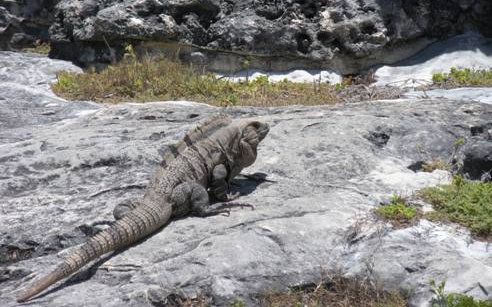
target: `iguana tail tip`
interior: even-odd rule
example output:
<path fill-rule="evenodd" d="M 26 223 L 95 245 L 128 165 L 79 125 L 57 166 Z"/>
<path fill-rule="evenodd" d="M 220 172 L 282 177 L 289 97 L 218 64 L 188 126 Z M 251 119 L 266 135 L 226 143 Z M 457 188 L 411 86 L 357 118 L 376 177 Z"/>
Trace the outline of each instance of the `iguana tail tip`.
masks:
<path fill-rule="evenodd" d="M 30 288 L 25 292 L 19 296 L 18 296 L 16 300 L 18 303 L 22 303 L 28 301 L 35 296 L 40 293 L 51 285 L 61 279 L 57 273 L 52 273 L 46 276 L 36 284 L 36 286 Z"/>

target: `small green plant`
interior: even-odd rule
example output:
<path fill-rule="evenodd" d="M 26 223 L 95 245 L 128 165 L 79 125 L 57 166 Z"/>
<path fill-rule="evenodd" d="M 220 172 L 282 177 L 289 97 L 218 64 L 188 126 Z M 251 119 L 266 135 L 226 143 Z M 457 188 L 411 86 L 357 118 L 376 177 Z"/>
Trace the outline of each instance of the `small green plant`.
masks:
<path fill-rule="evenodd" d="M 343 83 L 336 83 L 335 86 L 335 90 L 337 91 L 341 91 L 345 89 L 346 89 L 347 85 Z"/>
<path fill-rule="evenodd" d="M 231 302 L 230 306 L 233 307 L 246 307 L 245 303 L 242 301 L 238 299 L 235 299 L 235 300 Z"/>
<path fill-rule="evenodd" d="M 434 297 L 431 302 L 431 307 L 492 307 L 492 301 L 485 301 L 475 300 L 473 297 L 457 293 L 445 294 L 444 290 L 445 286 L 445 280 L 442 280 L 438 285 L 433 279 L 430 282 L 431 287 L 431 291 L 434 293 Z"/>
<path fill-rule="evenodd" d="M 250 59 L 244 59 L 241 63 L 242 69 L 245 70 L 246 70 L 246 80 L 245 80 L 247 84 L 249 81 L 249 69 L 251 64 L 249 60 Z"/>
<path fill-rule="evenodd" d="M 474 86 L 492 86 L 492 69 L 468 69 L 470 68 L 459 69 L 454 67 L 451 68 L 449 73 L 439 73 L 433 74 L 432 78 L 433 84 L 444 87 Z"/>
<path fill-rule="evenodd" d="M 57 83 L 61 90 L 62 89 L 67 90 L 74 86 L 74 79 L 71 74 L 64 74 L 62 73 L 57 75 L 58 83 Z"/>
<path fill-rule="evenodd" d="M 376 214 L 385 219 L 391 222 L 396 226 L 403 226 L 409 224 L 414 220 L 415 220 L 418 214 L 417 206 L 408 205 L 405 199 L 395 195 L 393 195 L 389 204 L 380 207 L 375 210 Z"/>
<path fill-rule="evenodd" d="M 434 73 L 432 77 L 432 81 L 435 83 L 443 83 L 446 79 L 447 78 L 446 74 L 442 73 Z"/>
<path fill-rule="evenodd" d="M 22 52 L 31 53 L 35 53 L 39 54 L 48 55 L 51 49 L 51 47 L 49 43 L 43 42 L 39 40 L 37 41 L 36 41 L 32 47 L 21 48 L 23 49 L 19 50 Z"/>
<path fill-rule="evenodd" d="M 465 138 L 463 137 L 461 137 L 457 139 L 453 144 L 453 145 L 455 148 L 459 148 L 461 146 L 465 143 Z"/>
<path fill-rule="evenodd" d="M 472 71 L 469 69 L 468 68 L 461 70 L 458 69 L 453 67 L 454 68 L 451 68 L 449 76 L 460 83 L 466 83 L 470 81 Z"/>
<path fill-rule="evenodd" d="M 247 59 L 245 60 L 241 63 L 243 69 L 249 69 L 251 64 L 250 65 L 250 61 Z"/>
<path fill-rule="evenodd" d="M 419 195 L 425 200 L 431 204 L 436 211 L 425 215 L 426 217 L 434 220 L 449 221 L 458 223 L 469 228 L 472 234 L 479 237 L 489 238 L 492 234 L 492 183 L 486 183 L 469 181 L 458 175 L 453 178 L 452 184 L 423 189 L 419 191 Z"/>
<path fill-rule="evenodd" d="M 226 96 L 225 101 L 226 106 L 234 106 L 238 103 L 238 99 L 236 95 L 234 94 L 228 94 L 230 95 Z"/>
<path fill-rule="evenodd" d="M 135 61 L 137 58 L 136 54 L 132 45 L 130 44 L 126 44 L 124 48 L 125 52 L 124 55 L 124 59 L 129 60 Z"/>
<path fill-rule="evenodd" d="M 269 79 L 267 75 L 263 75 L 259 76 L 252 82 L 258 85 L 268 85 L 269 83 Z"/>
<path fill-rule="evenodd" d="M 434 296 L 431 302 L 432 303 L 432 307 L 446 307 L 446 296 L 444 292 L 445 284 L 445 280 L 442 280 L 438 285 L 433 278 L 430 282 L 431 290 L 433 292 Z"/>

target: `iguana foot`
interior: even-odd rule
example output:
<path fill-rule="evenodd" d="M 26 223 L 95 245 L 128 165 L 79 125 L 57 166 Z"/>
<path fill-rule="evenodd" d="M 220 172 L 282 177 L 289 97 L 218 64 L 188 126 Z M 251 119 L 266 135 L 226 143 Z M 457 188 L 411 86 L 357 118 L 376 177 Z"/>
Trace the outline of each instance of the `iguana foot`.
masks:
<path fill-rule="evenodd" d="M 239 207 L 243 208 L 246 207 L 250 208 L 254 211 L 254 206 L 250 204 L 244 203 L 214 203 L 216 204 L 209 205 L 201 209 L 200 213 L 198 214 L 200 217 L 204 217 L 221 214 L 226 213 L 226 217 L 230 215 L 230 209 L 232 208 Z"/>
<path fill-rule="evenodd" d="M 226 203 L 224 204 L 223 204 L 225 208 L 233 208 L 238 207 L 243 208 L 247 207 L 252 209 L 250 210 L 255 210 L 255 207 L 252 205 L 248 203 Z"/>
<path fill-rule="evenodd" d="M 206 217 L 218 215 L 230 216 L 230 209 L 222 209 L 218 210 L 203 210 L 197 215 L 200 217 Z"/>

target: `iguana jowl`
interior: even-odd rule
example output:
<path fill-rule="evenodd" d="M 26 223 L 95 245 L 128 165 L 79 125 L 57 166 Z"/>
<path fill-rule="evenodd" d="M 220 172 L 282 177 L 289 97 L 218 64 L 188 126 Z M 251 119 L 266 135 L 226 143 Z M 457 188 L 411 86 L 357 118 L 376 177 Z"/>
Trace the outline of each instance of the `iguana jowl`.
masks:
<path fill-rule="evenodd" d="M 65 258 L 61 264 L 17 298 L 17 302 L 25 302 L 60 280 L 69 276 L 93 260 L 104 254 L 129 245 L 155 232 L 172 218 L 187 215 L 207 216 L 224 212 L 223 208 L 209 203 L 209 192 L 218 199 L 228 200 L 227 190 L 230 180 L 240 173 L 242 169 L 254 163 L 257 155 L 257 147 L 269 131 L 268 124 L 257 121 L 233 121 L 223 116 L 218 116 L 185 135 L 185 139 L 172 148 L 171 153 L 164 156 L 163 165 L 159 166 L 142 199 L 136 203 L 116 207 L 114 213 L 117 221 L 108 228 L 95 235 Z"/>

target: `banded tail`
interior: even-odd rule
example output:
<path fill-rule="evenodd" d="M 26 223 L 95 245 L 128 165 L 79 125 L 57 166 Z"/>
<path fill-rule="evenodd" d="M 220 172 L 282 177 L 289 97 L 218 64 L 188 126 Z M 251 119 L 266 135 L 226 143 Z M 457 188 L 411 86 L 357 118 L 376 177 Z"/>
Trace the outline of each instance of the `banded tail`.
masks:
<path fill-rule="evenodd" d="M 109 227 L 94 236 L 68 256 L 56 269 L 36 283 L 24 293 L 17 298 L 17 302 L 26 302 L 56 282 L 71 275 L 88 263 L 106 253 L 131 244 L 151 234 L 167 223 L 171 215 L 172 210 L 170 203 L 163 206 L 146 204 L 142 204 Z"/>

